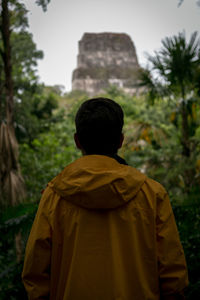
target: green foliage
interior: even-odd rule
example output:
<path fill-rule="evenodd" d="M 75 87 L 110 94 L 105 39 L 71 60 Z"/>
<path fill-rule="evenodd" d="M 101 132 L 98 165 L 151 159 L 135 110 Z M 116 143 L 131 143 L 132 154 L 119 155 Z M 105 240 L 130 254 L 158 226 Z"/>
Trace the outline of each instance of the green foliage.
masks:
<path fill-rule="evenodd" d="M 35 74 L 37 63 L 37 60 L 43 58 L 43 52 L 36 49 L 36 45 L 33 41 L 32 34 L 27 31 L 23 30 L 24 31 L 17 32 L 13 32 L 11 36 L 12 52 L 13 74 L 13 78 L 15 85 L 15 90 L 20 90 L 20 86 L 22 85 L 24 80 L 28 81 L 36 81 L 37 78 Z"/>
<path fill-rule="evenodd" d="M 176 219 L 177 224 L 180 234 L 181 241 L 184 249 L 186 260 L 188 267 L 189 278 L 190 284 L 186 292 L 187 299 L 198 299 L 199 295 L 200 287 L 200 276 L 199 272 L 200 264 L 200 235 L 199 231 L 200 225 L 200 208 L 199 204 L 193 205 L 189 204 L 191 205 L 176 206 L 173 208 Z"/>
<path fill-rule="evenodd" d="M 155 145 L 154 140 L 148 148 L 150 155 L 158 159 L 154 161 L 160 166 L 159 169 L 159 179 L 164 180 L 161 175 L 162 171 L 169 170 L 165 177 L 165 182 L 174 195 L 174 188 L 180 197 L 180 192 L 189 193 L 193 186 L 198 184 L 199 176 L 199 172 L 195 166 L 198 164 L 198 154 L 200 141 L 195 134 L 200 125 L 199 112 L 200 104 L 198 88 L 199 82 L 200 43 L 197 37 L 197 32 L 194 32 L 187 43 L 185 33 L 180 33 L 176 36 L 165 38 L 162 42 L 162 48 L 152 56 L 148 56 L 152 66 L 151 70 L 145 70 L 142 72 L 141 83 L 145 86 L 148 91 L 148 95 L 154 102 L 158 94 L 160 101 L 169 103 L 169 109 L 166 108 L 171 115 L 168 121 L 175 129 L 169 135 L 166 145 L 162 145 L 162 157 L 158 157 L 160 151 L 154 151 Z M 158 107 L 161 103 L 156 103 L 153 108 Z M 176 187 L 173 182 L 176 182 Z"/>
<path fill-rule="evenodd" d="M 68 112 L 67 116 L 62 119 L 62 121 L 56 123 L 52 123 L 49 127 L 48 132 L 41 133 L 38 137 L 33 140 L 30 145 L 26 143 L 20 144 L 20 161 L 22 168 L 22 172 L 26 182 L 28 195 L 32 199 L 40 199 L 40 191 L 45 188 L 46 184 L 62 170 L 66 165 L 70 163 L 74 160 L 80 155 L 75 146 L 73 139 L 73 135 L 75 132 L 75 128 L 73 120 L 75 112 L 74 108 Z"/>
<path fill-rule="evenodd" d="M 22 2 L 13 0 L 14 1 L 9 1 L 9 10 L 11 27 L 10 30 L 11 57 L 12 73 L 12 79 L 14 87 L 14 118 L 15 124 L 19 133 L 20 128 L 24 135 L 27 134 L 29 140 L 34 137 L 30 137 L 31 133 L 29 121 L 35 118 L 31 116 L 34 115 L 33 108 L 32 106 L 38 97 L 43 98 L 43 91 L 41 87 L 39 87 L 37 75 L 36 74 L 37 60 L 43 57 L 42 51 L 38 51 L 30 33 L 28 30 L 27 10 Z M 2 66 L 0 73 L 0 83 L 1 91 L 3 91 L 0 96 L 1 98 L 0 104 L 0 121 L 6 120 L 6 112 L 5 105 L 6 101 L 5 90 L 5 76 L 3 71 L 3 54 L 0 58 L 0 66 Z M 52 109 L 56 106 L 52 102 L 52 96 L 50 96 L 51 99 L 45 99 L 47 108 Z M 3 49 L 3 38 L 0 31 L 0 49 Z M 42 98 L 40 102 L 45 102 Z M 19 134 L 17 138 L 21 137 Z M 50 101 L 50 107 L 48 104 Z M 0 18 L 1 23 L 2 21 L 0 16 Z"/>
<path fill-rule="evenodd" d="M 50 0 L 36 0 L 35 3 L 40 6 L 42 7 L 43 11 L 46 11 L 47 9 L 48 3 L 49 5 Z"/>
<path fill-rule="evenodd" d="M 24 30 L 28 27 L 28 23 L 27 12 L 26 8 L 23 2 L 18 0 L 8 0 L 9 8 L 11 31 Z"/>
<path fill-rule="evenodd" d="M 22 243 L 22 250 L 24 253 L 26 243 L 29 233 L 31 225 L 33 221 L 36 210 L 36 204 L 31 203 L 24 205 L 20 205 L 16 207 L 8 208 L 4 213 L 0 215 L 0 233 L 1 237 L 0 244 L 0 283 L 0 299 L 2 300 L 13 299 L 11 300 L 22 299 L 27 299 L 26 293 L 23 287 L 21 280 L 21 275 L 23 264 L 22 260 L 19 264 L 16 260 L 15 239 L 16 234 L 20 232 L 23 238 Z"/>
<path fill-rule="evenodd" d="M 26 141 L 30 146 L 31 143 L 40 133 L 48 130 L 51 123 L 56 121 L 61 118 L 61 112 L 58 111 L 56 115 L 52 113 L 58 106 L 58 100 L 60 96 L 58 93 L 59 87 L 57 89 L 49 88 L 49 89 L 38 83 L 38 78 L 36 74 L 37 63 L 38 59 L 43 59 L 43 52 L 38 50 L 33 40 L 32 34 L 28 31 L 28 26 L 27 11 L 24 4 L 20 1 L 12 0 L 9 7 L 11 26 L 11 37 L 10 35 L 12 62 L 12 76 L 14 87 L 14 120 L 17 140 L 21 143 Z M 5 112 L 5 95 L 3 91 L 0 96 L 0 121 L 5 120 L 6 113 Z M 4 87 L 5 83 L 4 73 L 0 71 L 0 86 Z M 0 48 L 2 44 L 2 37 L 0 34 Z M 2 58 L 0 56 L 0 66 L 3 65 Z"/>

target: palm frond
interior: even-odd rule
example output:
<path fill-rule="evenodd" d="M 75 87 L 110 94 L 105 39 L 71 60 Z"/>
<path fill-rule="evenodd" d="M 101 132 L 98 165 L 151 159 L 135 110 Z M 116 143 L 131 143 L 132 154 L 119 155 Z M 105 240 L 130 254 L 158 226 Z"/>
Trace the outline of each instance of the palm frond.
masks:
<path fill-rule="evenodd" d="M 162 78 L 172 87 L 179 86 L 190 85 L 194 77 L 194 73 L 196 69 L 195 65 L 199 64 L 200 60 L 200 42 L 197 36 L 197 32 L 194 32 L 187 43 L 186 39 L 185 32 L 183 31 L 176 36 L 168 37 L 162 40 L 162 47 L 160 51 L 155 53 L 155 55 L 150 57 L 149 59 L 152 64 L 152 69 L 157 71 Z"/>

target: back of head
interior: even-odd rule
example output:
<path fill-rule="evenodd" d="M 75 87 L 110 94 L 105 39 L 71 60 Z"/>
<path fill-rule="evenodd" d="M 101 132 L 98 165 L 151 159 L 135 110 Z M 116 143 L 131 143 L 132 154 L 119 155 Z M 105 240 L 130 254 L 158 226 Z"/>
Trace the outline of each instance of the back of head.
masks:
<path fill-rule="evenodd" d="M 107 98 L 95 98 L 86 101 L 81 105 L 76 115 L 75 120 L 77 134 L 80 144 L 87 154 L 99 154 L 106 155 L 113 154 L 117 153 L 120 143 L 122 133 L 123 123 L 123 113 L 122 109 L 119 104 L 112 100 Z"/>

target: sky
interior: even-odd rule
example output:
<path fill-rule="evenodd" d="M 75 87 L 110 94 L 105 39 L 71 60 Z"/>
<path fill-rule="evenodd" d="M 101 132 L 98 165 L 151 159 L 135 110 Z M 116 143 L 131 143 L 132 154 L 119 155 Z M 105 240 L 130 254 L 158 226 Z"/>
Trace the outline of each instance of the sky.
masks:
<path fill-rule="evenodd" d="M 161 40 L 168 36 L 176 35 L 184 30 L 188 40 L 192 32 L 196 31 L 200 32 L 200 7 L 196 5 L 197 0 L 184 0 L 182 5 L 178 7 L 179 0 L 52 0 L 48 6 L 47 12 L 43 12 L 41 7 L 38 7 L 33 0 L 24 0 L 28 13 L 30 31 L 33 35 L 33 39 L 37 46 L 37 50 L 42 50 L 44 54 L 44 58 L 38 62 L 38 74 L 41 82 L 45 83 L 45 85 L 63 85 L 68 93 L 71 89 L 72 72 L 77 66 L 78 42 L 86 31 L 94 33 L 105 32 L 125 33 L 130 36 L 136 48 L 136 51 L 140 65 L 144 67 L 147 63 L 146 53 L 152 54 L 161 48 Z"/>

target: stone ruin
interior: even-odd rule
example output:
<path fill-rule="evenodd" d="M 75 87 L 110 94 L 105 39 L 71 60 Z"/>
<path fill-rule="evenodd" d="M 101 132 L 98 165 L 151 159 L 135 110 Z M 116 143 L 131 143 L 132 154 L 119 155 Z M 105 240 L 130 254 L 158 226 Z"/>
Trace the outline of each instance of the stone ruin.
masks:
<path fill-rule="evenodd" d="M 72 82 L 72 90 L 78 90 L 87 92 L 88 95 L 93 96 L 101 93 L 111 85 L 114 85 L 131 95 L 138 94 L 139 90 L 138 85 L 138 72 L 140 68 L 137 58 L 135 47 L 131 39 L 127 34 L 115 33 L 109 33 L 85 33 L 79 43 L 79 50 L 77 68 L 73 71 Z"/>

